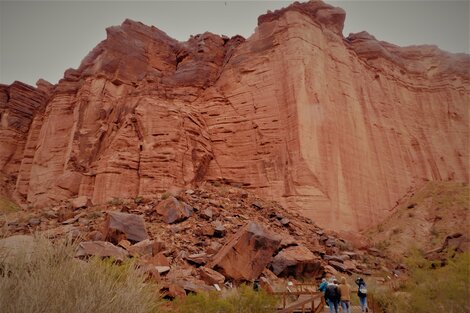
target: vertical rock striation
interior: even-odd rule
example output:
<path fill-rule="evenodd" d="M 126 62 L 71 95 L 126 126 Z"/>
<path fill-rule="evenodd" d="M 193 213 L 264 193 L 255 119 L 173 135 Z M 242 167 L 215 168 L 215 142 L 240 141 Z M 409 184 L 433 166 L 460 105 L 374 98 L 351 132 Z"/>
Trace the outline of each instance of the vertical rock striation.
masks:
<path fill-rule="evenodd" d="M 170 186 L 190 186 L 204 181 L 219 180 L 238 184 L 279 201 L 330 229 L 358 230 L 380 221 L 407 191 L 427 180 L 451 180 L 468 182 L 469 134 L 470 56 L 463 54 L 450 54 L 432 46 L 399 47 L 376 39 L 365 32 L 342 37 L 345 11 L 317 0 L 261 15 L 255 33 L 246 40 L 240 36 L 229 38 L 208 33 L 192 36 L 187 42 L 178 42 L 157 29 L 128 19 L 120 26 L 107 28 L 107 38 L 88 54 L 78 69 L 68 69 L 56 87 L 40 81 L 37 89 L 17 82 L 9 86 L 0 85 L 0 168 L 3 180 L 1 193 L 13 193 L 21 202 L 41 207 L 78 195 L 89 196 L 95 204 L 117 197 L 122 198 L 165 192 Z"/>

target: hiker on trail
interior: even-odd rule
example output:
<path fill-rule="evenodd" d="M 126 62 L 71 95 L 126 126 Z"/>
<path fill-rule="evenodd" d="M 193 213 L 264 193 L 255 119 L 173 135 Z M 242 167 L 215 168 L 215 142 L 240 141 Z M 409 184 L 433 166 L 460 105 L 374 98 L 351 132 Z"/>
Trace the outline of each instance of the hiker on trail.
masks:
<path fill-rule="evenodd" d="M 358 291 L 357 293 L 360 301 L 361 311 L 364 312 L 368 312 L 367 301 L 367 290 L 365 281 L 360 277 L 358 277 L 355 282 L 358 286 Z"/>
<path fill-rule="evenodd" d="M 324 293 L 325 293 L 326 287 L 328 284 L 327 280 L 325 279 L 327 278 L 323 278 L 321 283 L 318 288 L 318 290 Z"/>
<path fill-rule="evenodd" d="M 342 310 L 343 313 L 351 313 L 350 308 L 350 286 L 347 282 L 345 276 L 341 277 L 341 282 L 339 286 L 340 294 L 341 294 L 340 303 Z"/>
<path fill-rule="evenodd" d="M 260 287 L 260 281 L 257 279 L 256 278 L 253 282 L 253 290 L 255 291 L 259 291 Z"/>
<path fill-rule="evenodd" d="M 340 300 L 341 294 L 340 296 L 340 291 L 337 285 L 334 282 L 337 280 L 333 277 L 331 278 L 330 278 L 329 282 L 326 287 L 325 294 L 325 300 L 329 307 L 329 312 L 332 313 L 338 313 L 338 305 Z"/>

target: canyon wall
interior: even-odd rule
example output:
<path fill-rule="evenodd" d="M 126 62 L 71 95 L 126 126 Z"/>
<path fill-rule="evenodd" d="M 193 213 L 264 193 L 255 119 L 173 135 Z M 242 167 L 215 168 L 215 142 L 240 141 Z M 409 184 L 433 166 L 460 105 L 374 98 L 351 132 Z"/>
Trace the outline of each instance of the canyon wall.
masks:
<path fill-rule="evenodd" d="M 258 27 L 250 38 L 219 36 L 209 33 L 192 36 L 187 42 L 178 42 L 156 28 L 127 20 L 120 26 L 107 28 L 107 37 L 82 62 L 79 68 L 67 70 L 62 80 L 53 87 L 40 80 L 37 89 L 20 83 L 0 87 L 1 129 L 0 166 L 3 192 L 12 195 L 21 203 L 42 207 L 80 195 L 89 196 L 95 204 L 115 198 L 155 195 L 173 186 L 192 186 L 208 181 L 222 181 L 243 186 L 312 218 L 318 225 L 337 230 L 359 230 L 381 221 L 405 193 L 427 180 L 468 182 L 469 136 L 470 55 L 445 53 L 434 46 L 399 47 L 379 40 L 365 32 L 343 37 L 344 10 L 316 1 L 288 6 L 290 7 L 258 17 Z"/>

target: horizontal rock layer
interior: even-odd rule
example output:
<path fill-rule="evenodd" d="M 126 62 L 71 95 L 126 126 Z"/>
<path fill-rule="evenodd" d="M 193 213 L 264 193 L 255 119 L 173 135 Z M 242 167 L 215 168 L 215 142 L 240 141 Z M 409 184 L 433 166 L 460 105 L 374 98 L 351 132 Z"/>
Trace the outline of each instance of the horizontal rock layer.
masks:
<path fill-rule="evenodd" d="M 223 180 L 254 190 L 265 197 L 271 197 L 313 219 L 324 227 L 343 230 L 359 230 L 381 221 L 407 191 L 427 180 L 451 180 L 468 182 L 468 143 L 469 131 L 470 59 L 468 55 L 447 53 L 433 46 L 398 47 L 378 40 L 365 32 L 342 37 L 345 12 L 318 1 L 293 6 L 261 16 L 255 33 L 246 40 L 239 36 L 229 38 L 208 33 L 192 36 L 187 42 L 177 42 L 156 28 L 127 20 L 121 26 L 108 28 L 106 39 L 90 52 L 77 70 L 67 70 L 62 80 L 54 88 L 41 81 L 37 89 L 20 83 L 0 87 L 1 129 L 0 165 L 3 193 L 13 193 L 19 201 L 41 207 L 75 196 L 89 196 L 94 203 L 163 192 L 172 186 L 191 186 L 206 181 Z"/>

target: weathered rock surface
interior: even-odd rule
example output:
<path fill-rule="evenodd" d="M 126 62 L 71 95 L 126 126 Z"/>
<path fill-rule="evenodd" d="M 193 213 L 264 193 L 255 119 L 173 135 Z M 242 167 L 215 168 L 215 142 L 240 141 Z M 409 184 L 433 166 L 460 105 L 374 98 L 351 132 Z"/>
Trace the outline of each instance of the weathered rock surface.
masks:
<path fill-rule="evenodd" d="M 214 280 L 218 283 L 226 279 L 218 271 L 224 272 L 222 268 L 209 269 L 211 264 L 203 265 L 220 252 L 222 263 L 227 263 L 227 268 L 231 267 L 245 273 L 237 275 L 245 277 L 255 277 L 258 266 L 266 264 L 259 277 L 262 282 L 285 285 L 282 276 L 289 275 L 289 280 L 293 281 L 307 277 L 313 278 L 321 274 L 311 270 L 310 265 L 297 262 L 282 272 L 279 277 L 269 270 L 271 257 L 279 252 L 299 245 L 311 251 L 320 264 L 319 268 L 338 276 L 338 271 L 327 264 L 329 256 L 335 256 L 339 261 L 344 260 L 344 270 L 364 274 L 368 271 L 379 270 L 383 276 L 381 266 L 386 265 L 389 269 L 398 268 L 396 264 L 385 263 L 383 258 L 367 255 L 352 248 L 344 251 L 348 244 L 326 247 L 326 240 L 344 242 L 333 232 L 324 231 L 307 218 L 289 210 L 272 201 L 264 200 L 251 192 L 228 185 L 206 184 L 189 193 L 181 192 L 179 196 L 181 200 L 200 212 L 217 204 L 216 221 L 222 221 L 226 232 L 226 236 L 207 236 L 199 232 L 200 228 L 211 226 L 214 222 L 196 214 L 176 225 L 168 225 L 155 212 L 155 207 L 162 201 L 159 195 L 141 202 L 134 199 L 123 199 L 118 203 L 110 203 L 81 209 L 79 214 L 73 211 L 66 202 L 45 212 L 40 209 L 23 210 L 0 216 L 0 227 L 3 235 L 10 237 L 14 247 L 22 247 L 22 241 L 15 241 L 16 235 L 38 232 L 49 238 L 59 239 L 69 237 L 94 242 L 85 244 L 91 246 L 89 253 L 104 257 L 111 255 L 118 258 L 124 258 L 121 253 L 135 259 L 138 266 L 149 278 L 159 283 L 164 294 L 172 294 L 171 290 L 204 290 L 211 287 Z M 118 239 L 117 245 L 125 249 L 117 249 L 109 243 L 103 243 L 105 237 L 102 231 L 107 222 L 109 212 L 140 212 L 146 226 L 149 238 L 132 245 L 123 232 L 116 232 L 117 237 L 106 238 L 114 242 Z M 246 221 L 255 221 L 259 225 L 270 225 L 270 231 L 265 230 L 250 232 Z M 65 209 L 75 215 L 65 226 L 59 212 Z M 312 256 L 304 249 L 298 250 L 294 255 L 289 256 L 295 259 L 308 255 L 302 259 L 308 259 Z M 290 220 L 292 226 L 286 227 L 278 223 L 281 216 Z M 234 245 L 234 240 L 241 229 L 245 234 Z M 36 218 L 42 223 L 30 225 L 28 221 Z M 31 241 L 31 250 L 25 245 L 25 250 L 34 251 L 36 243 Z M 252 206 L 253 202 L 263 203 L 262 208 Z M 232 259 L 243 264 L 230 264 Z M 78 255 L 86 256 L 82 248 Z M 325 241 L 319 239 L 327 233 Z M 227 276 L 227 281 L 233 281 L 231 277 Z M 0 251 L 3 243 L 0 239 Z"/>
<path fill-rule="evenodd" d="M 81 196 L 71 200 L 71 204 L 73 209 L 77 209 L 89 206 L 91 203 L 90 199 L 86 196 Z"/>
<path fill-rule="evenodd" d="M 303 246 L 293 246 L 282 250 L 275 256 L 272 262 L 272 268 L 275 275 L 289 277 L 287 276 L 298 277 L 306 276 L 311 277 L 322 276 L 324 273 L 318 257 L 317 257 L 309 250 Z"/>
<path fill-rule="evenodd" d="M 399 47 L 376 39 L 365 31 L 343 38 L 344 10 L 313 0 L 260 16 L 256 31 L 247 41 L 238 35 L 230 39 L 209 33 L 194 36 L 185 42 L 177 42 L 158 29 L 129 20 L 107 30 L 107 38 L 87 55 L 78 69 L 67 70 L 62 80 L 53 87 L 44 82 L 38 82 L 38 89 L 16 82 L 9 86 L 0 85 L 0 192 L 12 194 L 23 203 L 43 207 L 77 196 L 88 196 L 95 205 L 116 198 L 131 198 L 163 192 L 170 186 L 193 186 L 205 181 L 221 180 L 249 188 L 268 198 L 272 198 L 329 228 L 357 231 L 380 221 L 408 190 L 426 180 L 469 182 L 468 147 L 469 128 L 470 60 L 469 55 L 447 53 L 434 46 Z"/>
<path fill-rule="evenodd" d="M 137 242 L 139 242 L 148 239 L 148 235 L 145 228 L 145 223 L 143 217 L 138 215 L 118 212 L 108 212 L 106 222 L 104 227 L 105 229 L 106 238 L 111 239 L 117 243 L 122 239 L 120 235 L 124 235 L 124 238 Z"/>
<path fill-rule="evenodd" d="M 116 246 L 109 242 L 101 241 L 91 241 L 89 242 L 81 242 L 76 253 L 77 258 L 78 257 L 94 256 L 101 257 L 112 257 L 117 260 L 122 261 L 128 256 L 128 252 L 122 248 Z"/>
<path fill-rule="evenodd" d="M 273 253 L 277 250 L 281 241 L 280 237 L 266 229 L 261 225 L 254 222 L 250 222 L 231 237 L 225 245 L 213 258 L 208 267 L 216 269 L 228 277 L 236 281 L 251 281 L 259 276 L 266 266 L 271 262 Z"/>
<path fill-rule="evenodd" d="M 157 213 L 163 216 L 164 221 L 169 224 L 179 222 L 184 220 L 191 216 L 193 212 L 192 208 L 187 204 L 178 200 L 175 197 L 171 196 L 164 200 L 159 203 L 156 209 Z"/>
<path fill-rule="evenodd" d="M 218 272 L 206 267 L 198 267 L 198 272 L 202 280 L 206 282 L 206 283 L 210 285 L 217 284 L 221 285 L 225 282 L 225 278 L 222 274 L 218 273 Z"/>

